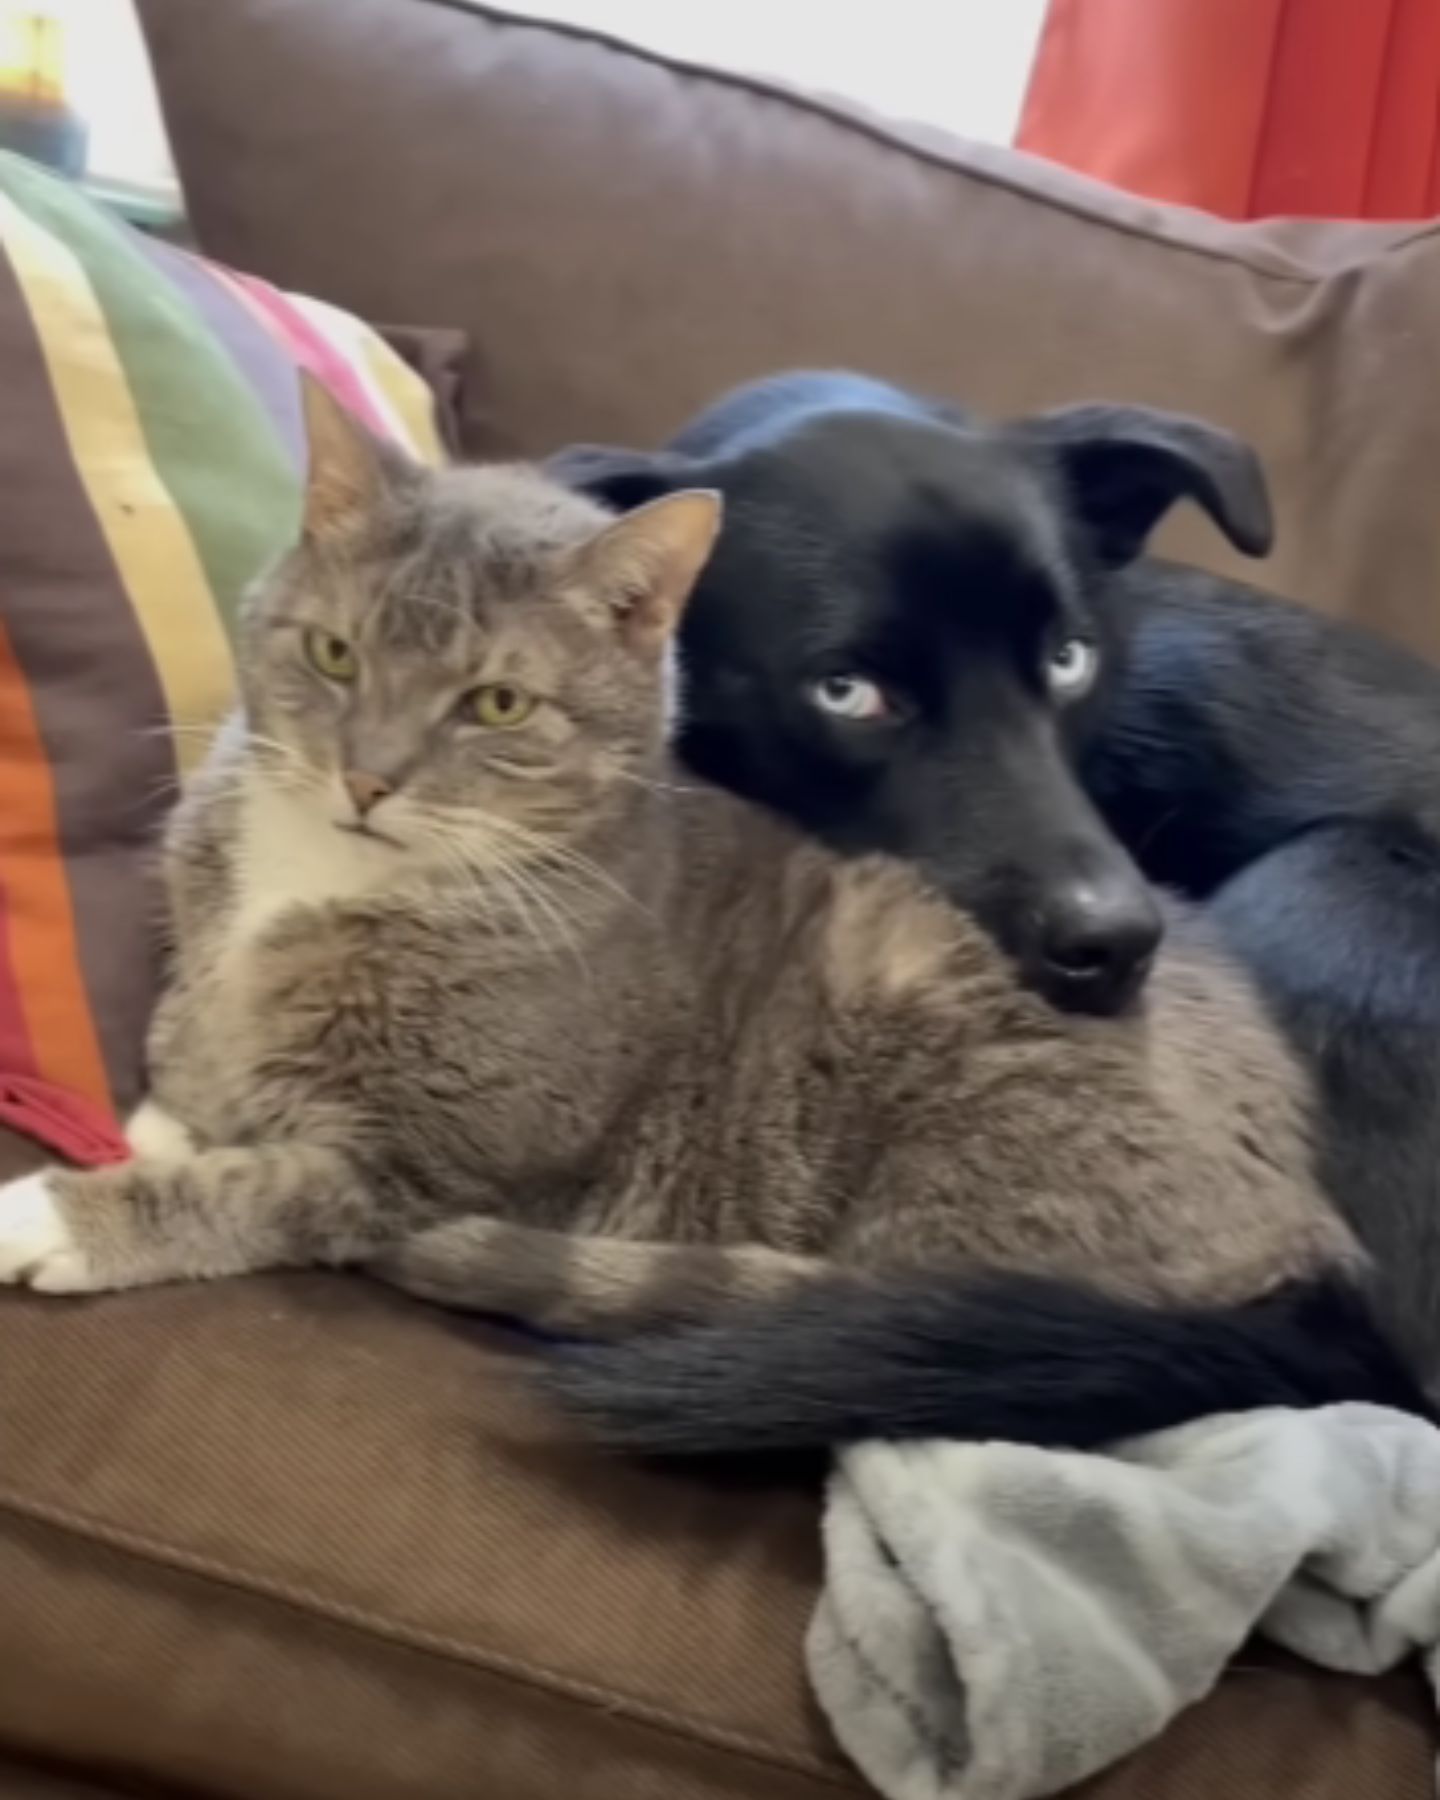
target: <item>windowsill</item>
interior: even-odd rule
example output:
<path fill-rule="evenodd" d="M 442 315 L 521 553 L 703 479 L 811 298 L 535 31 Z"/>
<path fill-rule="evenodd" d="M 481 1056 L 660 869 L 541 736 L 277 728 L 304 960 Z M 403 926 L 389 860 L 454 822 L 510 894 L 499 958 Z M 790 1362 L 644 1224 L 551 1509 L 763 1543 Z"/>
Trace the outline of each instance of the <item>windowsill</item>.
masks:
<path fill-rule="evenodd" d="M 172 231 L 183 223 L 185 216 L 183 198 L 178 183 L 141 183 L 88 174 L 80 181 L 83 191 L 133 225 L 149 231 Z"/>

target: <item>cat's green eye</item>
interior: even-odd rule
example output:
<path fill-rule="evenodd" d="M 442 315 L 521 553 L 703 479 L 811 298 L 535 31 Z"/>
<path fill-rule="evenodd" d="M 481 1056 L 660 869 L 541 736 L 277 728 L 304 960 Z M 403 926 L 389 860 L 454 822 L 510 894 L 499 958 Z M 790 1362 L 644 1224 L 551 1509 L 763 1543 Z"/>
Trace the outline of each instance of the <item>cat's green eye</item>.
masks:
<path fill-rule="evenodd" d="M 532 715 L 536 705 L 534 697 L 512 683 L 493 683 L 478 688 L 466 697 L 463 710 L 472 721 L 491 729 L 510 729 L 522 724 Z"/>
<path fill-rule="evenodd" d="M 355 651 L 343 638 L 316 628 L 308 628 L 304 637 L 306 653 L 313 667 L 329 680 L 343 684 L 353 682 L 358 672 L 358 659 Z"/>

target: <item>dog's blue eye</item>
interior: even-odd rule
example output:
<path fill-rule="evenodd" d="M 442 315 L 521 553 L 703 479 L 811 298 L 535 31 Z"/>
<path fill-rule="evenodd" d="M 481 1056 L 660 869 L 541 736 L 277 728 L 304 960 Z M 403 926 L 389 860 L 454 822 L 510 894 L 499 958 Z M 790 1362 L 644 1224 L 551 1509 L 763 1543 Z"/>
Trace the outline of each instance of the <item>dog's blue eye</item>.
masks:
<path fill-rule="evenodd" d="M 1051 692 L 1057 699 L 1072 700 L 1086 692 L 1092 684 L 1098 669 L 1098 654 L 1094 646 L 1083 639 L 1076 637 L 1059 642 L 1046 656 L 1045 677 Z"/>
<path fill-rule="evenodd" d="M 852 721 L 867 721 L 882 718 L 891 710 L 885 694 L 875 681 L 857 675 L 836 675 L 823 678 L 811 684 L 807 695 L 819 709 L 833 716 Z"/>

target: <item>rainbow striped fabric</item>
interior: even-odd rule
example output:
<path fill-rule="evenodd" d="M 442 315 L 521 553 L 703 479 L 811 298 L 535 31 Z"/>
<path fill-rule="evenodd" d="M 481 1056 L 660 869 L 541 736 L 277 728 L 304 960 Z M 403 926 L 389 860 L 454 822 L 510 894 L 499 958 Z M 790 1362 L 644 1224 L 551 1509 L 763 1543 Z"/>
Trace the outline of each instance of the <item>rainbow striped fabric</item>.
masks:
<path fill-rule="evenodd" d="M 228 627 L 245 585 L 294 539 L 304 463 L 297 369 L 311 369 L 367 424 L 432 462 L 441 456 L 428 389 L 375 332 L 343 313 L 143 238 L 34 165 L 0 154 L 0 765 L 0 1122 L 84 1157 L 84 1124 L 104 1128 L 139 1095 L 143 1034 L 156 983 L 155 836 L 169 798 L 232 694 Z"/>

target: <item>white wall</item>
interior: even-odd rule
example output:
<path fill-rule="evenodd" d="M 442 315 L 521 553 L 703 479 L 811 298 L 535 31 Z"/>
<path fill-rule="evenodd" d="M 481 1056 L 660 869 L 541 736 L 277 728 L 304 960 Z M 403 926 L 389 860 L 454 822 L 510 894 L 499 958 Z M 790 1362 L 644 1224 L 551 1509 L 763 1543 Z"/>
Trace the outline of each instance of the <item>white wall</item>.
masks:
<path fill-rule="evenodd" d="M 776 77 L 801 86 L 844 95 L 888 115 L 937 125 L 969 137 L 1006 144 L 1013 139 L 1047 0 L 501 0 L 512 11 L 584 24 L 680 57 Z"/>
<path fill-rule="evenodd" d="M 90 131 L 89 172 L 99 178 L 119 180 L 150 188 L 170 189 L 174 178 L 143 40 L 131 0 L 48 0 L 48 6 L 65 24 L 72 99 L 88 120 Z M 225 4 L 225 0 L 195 0 L 195 4 Z"/>
<path fill-rule="evenodd" d="M 878 112 L 940 126 L 971 137 L 1005 144 L 1013 137 L 1047 0 L 505 0 L 515 12 L 585 24 L 680 57 L 768 76 L 857 100 Z M 174 179 L 132 0 L 49 0 L 69 27 L 72 83 L 91 128 L 91 173 L 162 188 Z M 228 0 L 191 0 L 194 5 L 224 5 Z"/>

